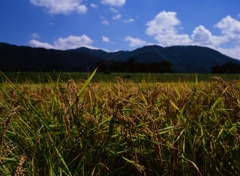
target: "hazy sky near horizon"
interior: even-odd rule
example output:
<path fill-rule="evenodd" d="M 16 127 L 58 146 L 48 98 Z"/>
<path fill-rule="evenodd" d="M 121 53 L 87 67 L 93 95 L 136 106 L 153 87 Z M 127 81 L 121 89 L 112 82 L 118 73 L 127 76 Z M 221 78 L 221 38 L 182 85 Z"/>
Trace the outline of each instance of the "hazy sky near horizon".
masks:
<path fill-rule="evenodd" d="M 184 45 L 197 45 L 210 47 L 219 51 L 224 54 L 240 60 L 240 0 L 203 0 L 199 1 L 193 0 L 1 0 L 0 5 L 0 42 L 4 42 L 12 44 L 19 45 L 59 49 L 64 50 L 78 48 L 83 46 L 91 48 L 102 49 L 109 51 L 124 50 L 132 50 L 143 46 L 156 44 L 161 46 Z"/>

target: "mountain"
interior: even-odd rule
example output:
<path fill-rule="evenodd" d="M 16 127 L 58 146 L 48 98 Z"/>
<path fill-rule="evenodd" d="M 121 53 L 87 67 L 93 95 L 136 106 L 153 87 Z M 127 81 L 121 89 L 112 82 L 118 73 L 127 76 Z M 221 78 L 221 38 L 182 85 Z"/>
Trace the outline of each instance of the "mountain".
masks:
<path fill-rule="evenodd" d="M 101 50 L 91 49 L 83 47 L 77 49 L 65 50 L 67 51 L 39 48 L 35 48 L 24 46 L 18 46 L 5 43 L 0 43 L 0 71 L 54 71 L 93 71 L 96 65 L 104 60 L 113 59 L 117 61 L 126 61 L 130 58 L 135 58 L 136 62 L 141 63 L 159 62 L 165 60 L 167 60 L 173 64 L 173 68 L 176 72 L 187 73 L 210 73 L 213 66 L 221 65 L 231 61 L 232 63 L 240 64 L 240 61 L 224 55 L 210 48 L 197 46 L 181 46 L 163 47 L 155 45 L 142 47 L 132 51 L 126 51 L 108 52 Z"/>
<path fill-rule="evenodd" d="M 82 53 L 80 56 L 77 54 L 65 51 L 49 49 L 39 48 L 34 48 L 23 46 L 19 46 L 11 45 L 3 43 L 0 43 L 0 70 L 3 71 L 54 71 L 52 70 L 59 71 L 89 71 L 95 69 L 96 62 L 100 62 L 100 58 L 92 56 Z"/>
<path fill-rule="evenodd" d="M 173 68 L 176 72 L 187 73 L 207 73 L 211 72 L 211 68 L 214 66 L 221 65 L 231 61 L 232 63 L 240 64 L 240 61 L 224 55 L 217 51 L 206 47 L 196 46 L 179 46 L 163 47 L 156 45 L 150 46 L 145 46 L 132 51 L 121 51 L 110 53 L 100 50 L 93 50 L 86 48 L 80 48 L 75 50 L 71 50 L 71 52 L 77 52 L 80 56 L 83 52 L 96 57 L 102 58 L 102 60 L 107 59 L 113 59 L 119 61 L 127 61 L 128 58 L 135 58 L 137 62 L 142 63 L 159 62 L 163 60 L 168 60 L 173 64 Z"/>

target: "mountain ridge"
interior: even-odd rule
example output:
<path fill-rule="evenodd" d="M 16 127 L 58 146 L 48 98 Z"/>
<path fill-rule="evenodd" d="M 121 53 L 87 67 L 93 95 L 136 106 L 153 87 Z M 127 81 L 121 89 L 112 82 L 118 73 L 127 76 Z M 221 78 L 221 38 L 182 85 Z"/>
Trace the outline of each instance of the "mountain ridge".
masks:
<path fill-rule="evenodd" d="M 34 48 L 27 46 L 19 46 L 0 42 L 0 71 L 54 71 L 52 70 L 60 71 L 91 71 L 95 69 L 98 63 L 107 60 L 126 61 L 130 58 L 135 58 L 136 62 L 143 63 L 160 62 L 164 60 L 167 60 L 173 64 L 173 69 L 179 73 L 210 73 L 213 66 L 221 65 L 230 62 L 240 64 L 239 60 L 230 57 L 210 48 L 201 46 L 175 46 L 165 47 L 154 45 L 144 46 L 131 51 L 124 51 L 122 50 L 114 52 L 109 52 L 99 49 L 91 49 L 84 47 L 62 51 L 62 50 L 39 48 Z"/>

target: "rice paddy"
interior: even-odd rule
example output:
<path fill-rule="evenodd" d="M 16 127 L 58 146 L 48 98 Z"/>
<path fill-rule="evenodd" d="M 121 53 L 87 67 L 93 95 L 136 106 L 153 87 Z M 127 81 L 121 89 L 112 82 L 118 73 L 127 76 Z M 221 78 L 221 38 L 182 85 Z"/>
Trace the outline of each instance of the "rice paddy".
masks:
<path fill-rule="evenodd" d="M 136 82 L 122 77 L 116 77 L 110 81 L 93 81 L 96 73 L 92 72 L 87 79 L 70 79 L 62 82 L 59 75 L 54 80 L 49 77 L 48 83 L 35 83 L 30 80 L 20 83 L 14 82 L 3 75 L 0 91 L 0 175 L 34 175 L 38 176 L 47 175 L 55 176 L 63 175 L 84 176 L 137 175 L 141 176 L 170 175 L 191 176 L 220 175 L 239 175 L 240 171 L 240 101 L 240 81 L 227 81 L 219 77 L 212 77 L 210 81 L 199 81 L 199 77 L 195 77 L 195 81 L 186 81 L 164 82 L 154 80 L 150 81 L 146 78 Z"/>

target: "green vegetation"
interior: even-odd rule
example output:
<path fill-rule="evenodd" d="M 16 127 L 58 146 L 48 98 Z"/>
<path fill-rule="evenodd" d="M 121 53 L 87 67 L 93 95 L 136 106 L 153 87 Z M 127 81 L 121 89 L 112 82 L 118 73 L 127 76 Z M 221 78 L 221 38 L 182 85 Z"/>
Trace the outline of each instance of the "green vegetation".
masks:
<path fill-rule="evenodd" d="M 0 175 L 49 175 L 53 176 L 66 175 L 84 176 L 95 175 L 101 176 L 112 175 L 144 175 L 148 176 L 163 175 L 238 175 L 240 171 L 240 125 L 239 121 L 240 117 L 240 81 L 225 81 L 219 77 L 215 77 L 210 81 L 205 82 L 200 80 L 201 75 L 194 76 L 190 81 L 179 79 L 180 75 L 176 76 L 178 81 L 160 81 L 154 74 L 141 76 L 139 81 L 133 80 L 134 74 L 130 74 L 130 78 L 115 77 L 114 80 L 102 81 L 93 81 L 100 75 L 93 72 L 85 81 L 81 78 L 76 79 L 73 75 L 68 75 L 69 81 L 64 81 L 67 77 L 63 79 L 58 73 L 54 78 L 52 74 L 46 77 L 46 82 L 41 77 L 34 81 L 29 78 L 21 80 L 21 73 L 14 75 L 15 79 L 9 79 L 3 75 L 0 91 Z M 103 76 L 116 76 L 111 74 Z M 167 73 L 164 77 L 172 75 Z"/>
<path fill-rule="evenodd" d="M 191 73 L 211 73 L 213 67 L 222 65 L 230 62 L 239 65 L 240 61 L 224 55 L 210 48 L 198 46 L 179 46 L 163 47 L 155 45 L 147 46 L 130 51 L 123 51 L 109 52 L 82 47 L 77 49 L 62 51 L 63 50 L 58 50 L 39 48 L 34 48 L 22 46 L 9 45 L 9 44 L 0 42 L 0 70 L 6 72 L 18 72 L 16 71 L 25 72 L 50 72 L 54 71 L 73 72 L 92 72 L 95 68 L 97 63 L 99 63 L 104 60 L 108 60 L 107 64 L 109 64 L 113 72 L 126 72 L 124 71 L 133 72 L 162 72 Z M 136 67 L 131 67 L 132 63 L 136 64 Z M 132 62 L 131 58 L 135 58 L 135 62 Z M 123 64 L 127 63 L 128 68 Z M 102 66 L 99 69 L 105 70 Z M 224 72 L 223 73 L 233 73 L 234 72 Z"/>
<path fill-rule="evenodd" d="M 125 81 L 129 81 L 137 83 L 144 81 L 149 82 L 163 82 L 167 83 L 172 82 L 195 82 L 197 76 L 199 82 L 203 81 L 204 82 L 211 82 L 213 76 L 221 77 L 223 79 L 228 82 L 235 80 L 240 80 L 240 74 L 193 74 L 161 73 L 114 73 L 104 74 L 106 73 L 97 72 L 93 78 L 91 82 L 111 82 L 115 81 L 115 78 L 118 77 L 122 78 Z M 17 83 L 27 83 L 25 82 L 32 83 L 50 83 L 57 80 L 60 74 L 59 82 L 65 82 L 72 79 L 77 82 L 82 79 L 87 79 L 91 73 L 83 72 L 46 72 L 38 73 L 40 72 L 5 72 L 6 77 L 12 82 Z M 0 82 L 5 82 L 5 77 L 2 75 L 0 75 Z"/>
<path fill-rule="evenodd" d="M 228 73 L 226 74 L 231 73 L 240 73 L 240 64 L 237 64 L 230 61 L 230 62 L 224 64 L 220 66 L 216 66 L 212 67 L 212 71 L 210 72 L 215 73 L 220 73 L 224 74 Z"/>
<path fill-rule="evenodd" d="M 148 72 L 155 73 L 172 73 L 174 72 L 172 68 L 173 64 L 167 60 L 163 60 L 159 62 L 138 63 L 135 58 L 131 57 L 126 62 L 122 61 L 117 61 L 113 60 L 112 59 L 110 63 L 103 61 L 97 64 L 97 65 L 101 65 L 98 70 L 101 72 L 107 73 L 112 72 L 121 72 L 140 73 L 150 73 Z"/>

